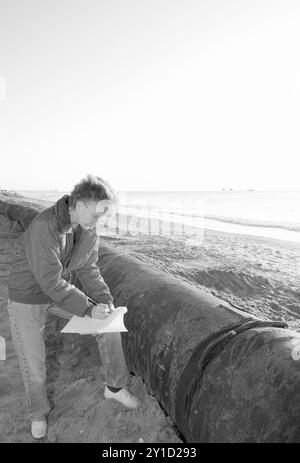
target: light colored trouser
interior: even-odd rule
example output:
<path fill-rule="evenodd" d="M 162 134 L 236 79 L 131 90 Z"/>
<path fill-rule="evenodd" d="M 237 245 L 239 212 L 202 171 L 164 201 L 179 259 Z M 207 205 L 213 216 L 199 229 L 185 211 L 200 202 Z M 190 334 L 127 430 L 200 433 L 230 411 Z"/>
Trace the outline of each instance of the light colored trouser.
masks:
<path fill-rule="evenodd" d="M 8 300 L 8 310 L 13 342 L 17 355 L 22 375 L 25 388 L 25 392 L 28 404 L 29 414 L 31 420 L 43 419 L 49 412 L 52 408 L 47 396 L 46 379 L 46 352 L 43 333 L 47 324 L 47 314 L 50 313 L 69 320 L 73 316 L 54 304 L 25 304 Z M 105 378 L 105 383 L 113 387 L 125 387 L 129 374 L 125 360 L 122 346 L 120 333 L 103 333 L 95 336 L 99 349 L 104 370 Z"/>

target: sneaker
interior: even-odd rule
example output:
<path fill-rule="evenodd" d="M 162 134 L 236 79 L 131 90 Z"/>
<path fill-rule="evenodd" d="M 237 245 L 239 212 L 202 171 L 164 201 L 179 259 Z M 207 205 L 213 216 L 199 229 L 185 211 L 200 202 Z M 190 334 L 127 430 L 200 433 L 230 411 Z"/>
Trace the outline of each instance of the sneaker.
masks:
<path fill-rule="evenodd" d="M 31 422 L 31 433 L 34 439 L 41 439 L 45 437 L 47 433 L 47 424 L 46 420 L 35 420 Z"/>
<path fill-rule="evenodd" d="M 104 397 L 107 399 L 113 399 L 121 403 L 128 408 L 133 409 L 139 406 L 140 404 L 139 400 L 132 395 L 126 388 L 122 388 L 121 390 L 117 392 L 112 392 L 106 385 L 104 393 Z"/>

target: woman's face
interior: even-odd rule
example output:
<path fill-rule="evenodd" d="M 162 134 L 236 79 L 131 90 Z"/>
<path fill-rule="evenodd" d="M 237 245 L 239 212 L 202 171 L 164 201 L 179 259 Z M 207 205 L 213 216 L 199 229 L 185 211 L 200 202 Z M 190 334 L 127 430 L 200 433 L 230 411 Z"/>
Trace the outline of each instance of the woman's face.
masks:
<path fill-rule="evenodd" d="M 77 201 L 76 208 L 77 222 L 85 229 L 96 229 L 96 225 L 112 213 L 111 212 L 114 203 L 110 200 L 102 200 L 98 202 L 91 200 Z"/>

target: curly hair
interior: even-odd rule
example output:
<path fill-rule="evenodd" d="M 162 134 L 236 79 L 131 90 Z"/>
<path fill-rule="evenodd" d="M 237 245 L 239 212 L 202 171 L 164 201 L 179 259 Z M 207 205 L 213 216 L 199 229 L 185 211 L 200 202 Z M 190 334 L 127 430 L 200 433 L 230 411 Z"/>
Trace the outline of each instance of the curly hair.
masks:
<path fill-rule="evenodd" d="M 118 202 L 118 198 L 116 193 L 110 185 L 106 181 L 99 177 L 89 174 L 77 184 L 74 187 L 70 194 L 70 205 L 75 206 L 78 201 L 83 200 L 91 200 L 97 202 L 103 200 L 111 200 L 116 203 Z"/>

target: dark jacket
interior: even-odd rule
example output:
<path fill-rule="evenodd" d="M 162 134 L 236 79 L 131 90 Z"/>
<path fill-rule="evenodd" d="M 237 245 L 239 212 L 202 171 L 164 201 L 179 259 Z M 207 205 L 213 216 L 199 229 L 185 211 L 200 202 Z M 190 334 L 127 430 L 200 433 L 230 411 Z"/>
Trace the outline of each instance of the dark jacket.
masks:
<path fill-rule="evenodd" d="M 101 276 L 99 268 L 96 264 L 98 257 L 99 238 L 94 230 L 85 230 L 79 225 L 77 230 L 75 242 L 68 209 L 69 201 L 69 196 L 65 195 L 52 206 L 44 210 L 35 217 L 17 243 L 16 259 L 13 265 L 8 281 L 9 300 L 30 304 L 38 304 L 54 302 L 69 313 L 79 316 L 84 316 L 92 299 L 95 303 L 105 303 L 114 302 L 108 287 Z M 71 284 L 69 277 L 75 273 L 82 285 L 84 292 Z"/>

